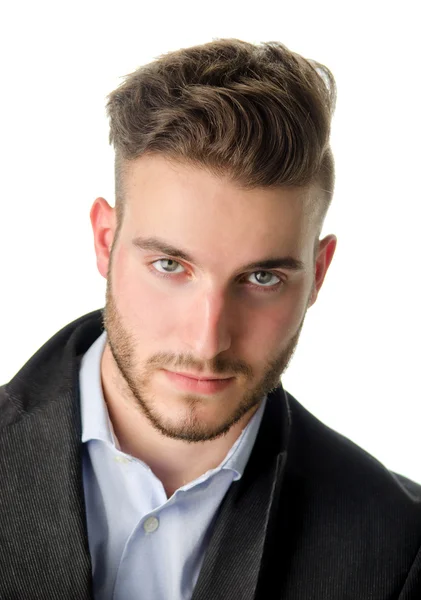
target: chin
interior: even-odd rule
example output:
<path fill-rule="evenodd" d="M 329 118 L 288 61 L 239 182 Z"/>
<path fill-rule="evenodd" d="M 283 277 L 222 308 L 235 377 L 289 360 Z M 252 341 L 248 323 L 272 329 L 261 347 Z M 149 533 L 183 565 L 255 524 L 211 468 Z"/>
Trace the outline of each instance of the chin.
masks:
<path fill-rule="evenodd" d="M 217 397 L 207 397 L 177 393 L 173 394 L 165 393 L 166 399 L 162 403 L 156 400 L 151 403 L 147 402 L 143 404 L 143 410 L 152 425 L 164 435 L 168 437 L 192 442 L 207 441 L 218 438 L 227 433 L 239 419 L 237 418 L 239 403 L 233 406 L 231 397 L 231 407 L 226 406 L 228 398 Z"/>

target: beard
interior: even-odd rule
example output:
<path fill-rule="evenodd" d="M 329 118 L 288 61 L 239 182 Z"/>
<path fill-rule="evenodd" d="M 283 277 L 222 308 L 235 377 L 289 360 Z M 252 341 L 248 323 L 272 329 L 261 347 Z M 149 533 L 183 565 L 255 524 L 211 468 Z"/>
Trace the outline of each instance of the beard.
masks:
<path fill-rule="evenodd" d="M 304 321 L 305 314 L 298 329 L 279 353 L 266 363 L 263 374 L 257 382 L 251 385 L 246 385 L 242 397 L 230 413 L 216 423 L 205 422 L 200 415 L 201 410 L 209 400 L 191 393 L 183 395 L 184 405 L 184 415 L 175 422 L 162 413 L 159 400 L 151 391 L 150 381 L 155 371 L 166 368 L 203 371 L 205 365 L 190 355 L 177 356 L 171 353 L 160 352 L 150 356 L 143 366 L 139 366 L 139 362 L 136 358 L 137 341 L 135 335 L 126 328 L 117 307 L 112 291 L 111 266 L 112 261 L 110 258 L 106 291 L 106 303 L 103 314 L 104 327 L 107 333 L 107 342 L 118 372 L 119 387 L 126 396 L 146 417 L 154 428 L 166 437 L 191 442 L 201 442 L 213 440 L 225 434 L 246 415 L 258 407 L 266 395 L 278 387 L 280 383 L 280 378 L 287 368 L 296 348 Z M 217 356 L 207 366 L 206 372 L 216 375 L 229 376 L 241 375 L 248 381 L 253 381 L 253 369 L 243 361 Z"/>

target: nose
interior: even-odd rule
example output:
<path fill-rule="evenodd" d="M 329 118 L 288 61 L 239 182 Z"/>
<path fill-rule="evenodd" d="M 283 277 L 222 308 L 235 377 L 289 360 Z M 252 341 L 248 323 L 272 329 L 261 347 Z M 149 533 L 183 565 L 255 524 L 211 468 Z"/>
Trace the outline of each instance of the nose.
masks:
<path fill-rule="evenodd" d="M 231 343 L 231 339 L 230 326 L 232 326 L 232 318 L 230 318 L 230 311 L 229 300 L 222 291 L 208 290 L 196 295 L 189 307 L 190 311 L 184 323 L 184 341 L 198 359 L 206 360 L 210 360 L 230 347 Z"/>

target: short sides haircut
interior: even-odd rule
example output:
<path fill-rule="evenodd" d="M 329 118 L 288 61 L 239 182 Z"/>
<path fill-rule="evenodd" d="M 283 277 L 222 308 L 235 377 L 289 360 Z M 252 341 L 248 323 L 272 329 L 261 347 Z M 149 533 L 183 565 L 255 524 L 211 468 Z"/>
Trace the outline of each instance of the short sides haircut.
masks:
<path fill-rule="evenodd" d="M 293 52 L 280 42 L 268 42 L 257 45 L 236 39 L 217 39 L 211 42 L 167 53 L 127 75 L 121 85 L 108 96 L 106 109 L 110 124 L 109 139 L 115 150 L 115 174 L 117 223 L 121 226 L 124 210 L 124 171 L 131 161 L 146 154 L 160 154 L 170 159 L 206 169 L 215 175 L 228 177 L 242 188 L 305 186 L 315 183 L 320 191 L 314 201 L 319 223 L 319 233 L 332 198 L 334 186 L 334 162 L 330 144 L 330 128 L 336 101 L 336 87 L 333 75 L 326 66 Z"/>

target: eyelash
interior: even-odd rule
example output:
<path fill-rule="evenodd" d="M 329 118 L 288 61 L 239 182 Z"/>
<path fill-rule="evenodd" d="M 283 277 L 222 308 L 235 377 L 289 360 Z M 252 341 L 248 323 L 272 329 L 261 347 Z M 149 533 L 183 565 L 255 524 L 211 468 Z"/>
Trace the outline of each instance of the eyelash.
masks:
<path fill-rule="evenodd" d="M 279 291 L 279 288 L 283 286 L 286 282 L 280 276 L 270 271 L 262 270 L 250 273 L 250 275 L 257 273 L 269 273 L 280 279 L 278 283 L 273 286 L 267 287 L 254 284 L 248 283 L 248 287 L 249 286 L 260 292 L 274 292 Z M 154 264 L 160 261 L 171 261 L 178 264 L 178 265 L 183 266 L 179 262 L 173 259 L 167 258 L 160 258 L 156 259 L 148 265 L 149 269 L 154 274 L 166 278 L 171 278 L 174 276 L 174 273 L 164 273 L 154 268 Z M 182 273 L 177 273 L 175 275 L 179 275 Z"/>

